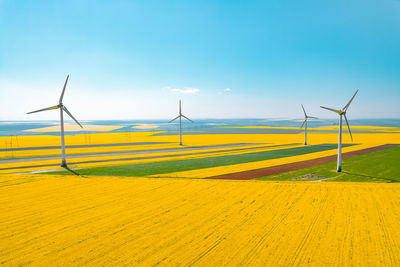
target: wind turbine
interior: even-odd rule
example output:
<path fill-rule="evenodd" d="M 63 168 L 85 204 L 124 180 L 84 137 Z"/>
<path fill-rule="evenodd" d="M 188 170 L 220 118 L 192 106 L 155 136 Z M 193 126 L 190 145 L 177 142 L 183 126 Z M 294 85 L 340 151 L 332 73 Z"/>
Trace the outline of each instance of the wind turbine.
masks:
<path fill-rule="evenodd" d="M 305 118 L 304 122 L 303 123 L 300 128 L 303 128 L 301 127 L 305 126 L 305 130 L 304 145 L 307 145 L 307 120 L 310 118 L 317 119 L 317 118 L 312 116 L 308 116 L 302 104 L 301 105 L 301 106 L 303 110 Z"/>
<path fill-rule="evenodd" d="M 190 121 L 190 122 L 194 122 L 188 118 L 184 115 L 183 116 L 181 109 L 182 111 L 181 106 L 181 100 L 179 100 L 179 115 L 175 118 L 168 122 L 170 123 L 174 121 L 179 118 L 180 124 L 180 144 L 182 147 L 182 117 Z"/>
<path fill-rule="evenodd" d="M 30 114 L 43 111 L 51 110 L 60 109 L 60 118 L 61 136 L 61 140 L 62 158 L 62 162 L 61 166 L 65 168 L 66 166 L 67 168 L 65 151 L 64 130 L 64 125 L 63 112 L 65 111 L 82 129 L 83 127 L 73 116 L 63 104 L 62 102 L 69 77 L 69 75 L 68 75 L 65 82 L 59 101 L 59 104 L 54 106 L 34 111 L 28 113 L 26 114 Z"/>
<path fill-rule="evenodd" d="M 337 167 L 337 172 L 341 172 L 342 168 L 342 157 L 341 153 L 342 143 L 342 116 L 344 116 L 349 132 L 352 142 L 353 140 L 352 135 L 348 121 L 346 115 L 347 110 L 349 107 L 354 98 L 358 92 L 358 89 L 350 100 L 343 108 L 344 109 L 338 110 L 322 106 L 320 106 L 321 108 L 329 110 L 338 114 L 339 114 L 339 137 L 338 148 Z"/>

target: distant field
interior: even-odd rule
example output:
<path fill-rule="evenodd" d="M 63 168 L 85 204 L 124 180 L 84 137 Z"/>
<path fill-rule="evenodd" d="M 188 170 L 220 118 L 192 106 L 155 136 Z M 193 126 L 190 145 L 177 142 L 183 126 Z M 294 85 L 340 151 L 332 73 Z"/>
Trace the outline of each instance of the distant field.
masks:
<path fill-rule="evenodd" d="M 106 266 L 152 266 L 156 265 L 167 266 L 300 266 L 397 266 L 400 261 L 400 197 L 400 184 L 352 183 L 321 183 L 171 179 L 126 178 L 118 177 L 90 177 L 35 175 L 0 175 L 0 264 L 7 266 L 29 265 L 34 266 L 80 266 L 85 265 Z"/>
<path fill-rule="evenodd" d="M 386 149 L 381 151 L 369 153 L 367 154 L 343 160 L 343 173 L 336 173 L 336 162 L 332 162 L 298 170 L 256 179 L 260 180 L 313 180 L 336 181 L 370 182 L 400 182 L 400 146 Z"/>

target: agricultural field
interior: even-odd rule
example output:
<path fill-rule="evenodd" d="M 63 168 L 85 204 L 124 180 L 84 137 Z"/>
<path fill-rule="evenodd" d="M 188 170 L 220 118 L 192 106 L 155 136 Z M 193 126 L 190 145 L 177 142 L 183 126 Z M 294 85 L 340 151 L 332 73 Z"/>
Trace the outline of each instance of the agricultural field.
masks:
<path fill-rule="evenodd" d="M 275 133 L 281 130 L 291 131 L 277 127 L 271 133 L 193 134 L 184 136 L 184 146 L 178 146 L 179 137 L 159 131 L 128 132 L 79 133 L 66 136 L 68 170 L 60 167 L 59 136 L 38 134 L 15 137 L 6 136 L 0 137 L 0 263 L 6 266 L 25 265 L 143 265 L 177 265 L 218 266 L 222 265 L 273 266 L 301 265 L 320 266 L 364 265 L 371 266 L 396 266 L 400 260 L 399 196 L 400 192 L 400 133 L 397 128 L 383 128 L 361 127 L 354 134 L 354 143 L 344 134 L 343 157 L 343 173 L 335 173 L 337 146 L 336 127 L 326 127 L 310 131 L 308 146 L 303 145 L 303 133 Z M 139 130 L 153 128 L 143 124 L 137 126 Z"/>
<path fill-rule="evenodd" d="M 260 266 L 291 266 L 295 265 L 322 266 L 396 266 L 400 261 L 400 229 L 398 225 L 400 218 L 400 186 L 396 184 L 356 183 L 332 183 L 243 181 L 184 179 L 131 178 L 123 177 L 90 177 L 43 175 L 0 175 L 1 186 L 0 191 L 1 210 L 0 215 L 0 262 L 5 266 L 28 265 L 54 266 L 111 265 L 172 266 L 181 265 L 208 266 L 237 265 Z"/>
<path fill-rule="evenodd" d="M 315 180 L 320 181 L 348 181 L 363 182 L 367 181 L 372 182 L 390 182 L 388 183 L 400 182 L 400 146 L 394 146 L 396 147 L 388 148 L 383 150 L 362 155 L 345 160 L 343 165 L 344 171 L 339 174 L 333 170 L 335 169 L 336 162 L 331 162 L 297 170 L 283 173 L 277 175 L 273 175 L 257 178 L 260 180 L 307 180 L 311 181 Z"/>
<path fill-rule="evenodd" d="M 60 167 L 60 159 L 59 136 L 49 135 L 32 135 L 13 137 L 0 137 L 0 173 L 58 172 L 62 174 L 77 174 L 88 175 L 150 177 L 169 178 L 207 178 L 307 161 L 322 159 L 336 155 L 337 136 L 335 127 L 321 127 L 309 134 L 309 146 L 302 145 L 303 133 L 274 133 L 291 127 L 275 127 L 273 133 L 265 134 L 250 133 L 246 134 L 191 134 L 184 137 L 184 146 L 178 146 L 178 135 L 164 135 L 162 131 L 144 132 L 116 132 L 66 135 L 66 147 L 68 166 L 75 172 L 68 172 Z M 359 127 L 360 132 L 355 132 L 355 142 L 351 142 L 348 135 L 344 136 L 343 153 L 354 153 L 358 151 L 365 153 L 370 149 L 377 149 L 383 146 L 400 144 L 400 131 L 394 127 Z M 139 128 L 148 128 L 153 126 L 140 123 Z M 247 130 L 253 127 L 241 127 Z"/>

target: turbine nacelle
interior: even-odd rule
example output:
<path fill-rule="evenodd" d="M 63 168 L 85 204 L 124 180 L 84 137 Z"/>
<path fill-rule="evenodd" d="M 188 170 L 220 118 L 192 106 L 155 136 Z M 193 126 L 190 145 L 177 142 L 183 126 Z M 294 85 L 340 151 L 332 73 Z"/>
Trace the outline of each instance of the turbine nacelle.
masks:
<path fill-rule="evenodd" d="M 337 110 L 335 109 L 322 106 L 319 106 L 324 109 L 329 110 L 336 113 L 340 115 L 345 115 L 346 113 L 346 111 L 342 110 Z"/>
<path fill-rule="evenodd" d="M 62 93 L 59 100 L 59 104 L 57 105 L 42 109 L 29 112 L 26 114 L 30 114 L 44 111 L 58 109 L 62 109 L 62 111 L 64 111 L 69 115 L 67 116 L 71 117 L 82 129 L 83 127 L 77 120 L 69 111 L 65 105 L 62 102 L 67 84 L 68 83 L 69 75 L 67 77 L 63 88 Z"/>
<path fill-rule="evenodd" d="M 179 101 L 179 115 L 173 119 L 168 122 L 169 123 L 170 123 L 178 119 L 183 117 L 184 118 L 191 122 L 193 122 L 193 121 L 184 115 L 182 114 L 181 101 L 180 99 Z"/>
<path fill-rule="evenodd" d="M 348 121 L 346 114 L 347 110 L 352 102 L 354 98 L 358 92 L 360 90 L 356 90 L 355 94 L 354 94 L 350 100 L 341 110 L 337 110 L 332 108 L 321 106 L 320 107 L 327 110 L 337 113 L 341 118 L 342 115 L 345 119 L 348 129 L 352 142 L 353 140 L 352 135 Z"/>
<path fill-rule="evenodd" d="M 305 118 L 303 122 L 303 123 L 300 128 L 303 128 L 304 124 L 306 123 L 309 118 L 315 119 L 319 119 L 317 117 L 309 116 L 306 112 L 302 104 L 301 105 L 302 109 L 304 113 L 304 118 Z"/>

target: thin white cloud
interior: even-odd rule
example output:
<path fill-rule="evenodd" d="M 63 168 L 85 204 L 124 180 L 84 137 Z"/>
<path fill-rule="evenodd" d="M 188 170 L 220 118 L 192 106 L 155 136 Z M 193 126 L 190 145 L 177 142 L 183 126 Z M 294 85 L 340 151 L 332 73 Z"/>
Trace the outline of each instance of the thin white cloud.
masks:
<path fill-rule="evenodd" d="M 166 88 L 168 89 L 175 93 L 184 94 L 194 94 L 199 92 L 200 90 L 197 88 L 187 88 L 181 89 L 177 88 L 173 88 L 169 86 Z"/>
<path fill-rule="evenodd" d="M 223 91 L 218 92 L 219 95 L 231 93 L 232 89 L 231 91 L 231 88 L 226 88 L 222 90 Z"/>

